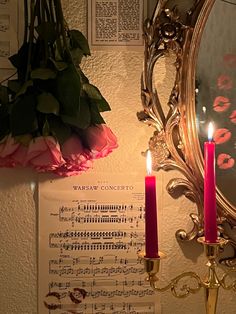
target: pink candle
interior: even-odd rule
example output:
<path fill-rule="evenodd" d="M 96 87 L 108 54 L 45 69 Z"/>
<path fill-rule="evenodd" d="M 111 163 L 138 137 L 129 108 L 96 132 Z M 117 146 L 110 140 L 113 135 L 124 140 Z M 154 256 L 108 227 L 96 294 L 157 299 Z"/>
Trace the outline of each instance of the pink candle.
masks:
<path fill-rule="evenodd" d="M 205 241 L 211 243 L 217 242 L 217 224 L 216 203 L 216 196 L 215 173 L 215 143 L 212 141 L 213 137 L 213 126 L 210 122 L 208 129 L 208 142 L 204 142 L 204 221 Z"/>
<path fill-rule="evenodd" d="M 146 243 L 145 241 L 146 257 L 149 258 L 154 258 L 158 257 L 158 241 L 157 218 L 157 212 L 156 189 L 156 177 L 151 175 L 152 164 L 150 151 L 148 151 L 147 156 L 147 170 L 148 174 L 145 178 L 145 233 Z"/>

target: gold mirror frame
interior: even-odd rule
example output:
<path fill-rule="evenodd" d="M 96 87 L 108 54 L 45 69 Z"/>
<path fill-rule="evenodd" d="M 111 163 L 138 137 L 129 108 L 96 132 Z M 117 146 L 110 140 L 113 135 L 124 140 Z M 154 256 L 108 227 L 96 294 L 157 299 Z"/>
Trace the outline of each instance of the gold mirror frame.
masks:
<path fill-rule="evenodd" d="M 189 0 L 185 1 L 173 0 L 161 0 L 157 2 L 152 18 L 144 22 L 143 34 L 145 43 L 144 62 L 144 68 L 141 79 L 141 97 L 144 110 L 137 114 L 139 120 L 155 128 L 153 136 L 149 142 L 149 148 L 152 152 L 153 158 L 153 169 L 157 171 L 161 169 L 166 170 L 179 170 L 184 177 L 171 179 L 167 186 L 168 193 L 175 198 L 182 195 L 197 204 L 197 213 L 190 214 L 194 227 L 188 232 L 184 230 L 176 231 L 177 240 L 188 241 L 203 235 L 203 158 L 198 137 L 196 122 L 195 101 L 195 70 L 197 57 L 202 35 L 207 19 L 216 0 Z M 175 81 L 168 102 L 168 113 L 165 114 L 154 83 L 154 69 L 160 57 L 167 57 L 171 54 L 175 55 L 175 66 L 176 72 Z M 236 241 L 232 236 L 236 218 L 236 208 L 228 202 L 217 188 L 218 225 L 221 236 L 228 239 L 234 250 L 233 255 L 222 260 L 228 266 L 236 266 Z"/>

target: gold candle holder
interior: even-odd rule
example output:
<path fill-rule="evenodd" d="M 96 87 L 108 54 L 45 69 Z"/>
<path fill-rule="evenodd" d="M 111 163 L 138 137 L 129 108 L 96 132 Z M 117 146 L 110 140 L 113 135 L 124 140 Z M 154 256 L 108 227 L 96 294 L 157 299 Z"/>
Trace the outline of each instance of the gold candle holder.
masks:
<path fill-rule="evenodd" d="M 156 275 L 159 273 L 161 260 L 166 256 L 162 253 L 158 253 L 160 257 L 156 258 L 146 258 L 144 253 L 139 252 L 139 257 L 143 260 L 144 264 L 144 268 L 148 275 L 147 279 L 150 283 L 150 285 L 154 290 L 158 292 L 162 292 L 170 290 L 173 295 L 178 298 L 182 298 L 186 297 L 191 294 L 197 293 L 203 287 L 205 291 L 205 302 L 206 314 L 216 314 L 218 295 L 220 286 L 226 290 L 234 290 L 236 293 L 236 280 L 230 283 L 231 284 L 226 284 L 226 278 L 232 273 L 236 273 L 236 268 L 224 273 L 221 279 L 217 276 L 217 259 L 219 255 L 219 251 L 224 248 L 228 241 L 220 237 L 216 243 L 210 243 L 206 242 L 204 237 L 202 237 L 197 240 L 204 246 L 204 250 L 207 261 L 206 266 L 208 267 L 208 271 L 207 275 L 205 279 L 201 279 L 197 273 L 193 272 L 185 272 L 177 276 L 171 280 L 168 284 L 163 287 L 159 287 L 158 284 L 159 279 Z M 182 279 L 191 279 L 193 285 L 188 285 L 184 283 L 180 288 L 180 283 Z"/>
<path fill-rule="evenodd" d="M 144 252 L 140 252 L 138 253 L 139 257 L 143 260 L 145 270 L 148 275 L 147 280 L 151 282 L 158 280 L 157 276 L 155 275 L 159 272 L 161 259 L 165 258 L 166 256 L 164 253 L 160 252 L 159 251 L 159 256 L 156 258 L 151 258 L 145 257 L 145 253 Z"/>

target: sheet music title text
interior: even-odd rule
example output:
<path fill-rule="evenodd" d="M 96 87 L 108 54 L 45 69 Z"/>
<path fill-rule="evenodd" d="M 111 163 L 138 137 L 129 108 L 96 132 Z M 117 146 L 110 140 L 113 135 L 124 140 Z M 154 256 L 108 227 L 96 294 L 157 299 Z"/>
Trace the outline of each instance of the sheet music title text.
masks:
<path fill-rule="evenodd" d="M 78 191 L 82 190 L 85 191 L 92 190 L 96 191 L 100 190 L 120 191 L 124 191 L 124 190 L 128 191 L 129 190 L 133 190 L 134 188 L 134 186 L 132 185 L 73 185 L 73 190 L 78 190 Z"/>

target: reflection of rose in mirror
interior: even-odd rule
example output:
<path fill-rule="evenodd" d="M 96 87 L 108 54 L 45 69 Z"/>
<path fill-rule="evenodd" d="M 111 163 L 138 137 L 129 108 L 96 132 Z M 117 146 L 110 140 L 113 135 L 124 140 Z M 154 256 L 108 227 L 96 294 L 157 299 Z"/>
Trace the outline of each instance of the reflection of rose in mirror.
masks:
<path fill-rule="evenodd" d="M 231 133 L 228 129 L 224 128 L 219 128 L 221 129 L 217 129 L 214 133 L 214 140 L 216 144 L 222 144 L 230 140 L 232 134 Z"/>
<path fill-rule="evenodd" d="M 222 96 L 217 96 L 214 101 L 213 106 L 214 111 L 219 112 L 223 112 L 227 110 L 230 106 L 231 104 L 229 98 Z"/>
<path fill-rule="evenodd" d="M 236 124 L 236 110 L 232 111 L 231 116 L 230 114 L 230 119 L 232 123 Z"/>
<path fill-rule="evenodd" d="M 236 67 L 236 55 L 232 54 L 225 54 L 224 57 L 224 62 L 226 66 L 231 67 Z"/>
<path fill-rule="evenodd" d="M 223 74 L 219 76 L 217 80 L 217 85 L 220 90 L 228 90 L 232 88 L 233 86 L 233 82 L 229 75 L 223 75 Z"/>
<path fill-rule="evenodd" d="M 228 154 L 222 153 L 218 155 L 217 160 L 217 164 L 219 168 L 224 170 L 229 169 L 233 167 L 235 163 L 235 160 Z"/>

